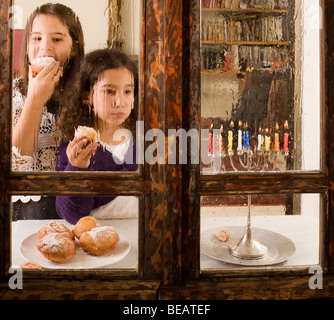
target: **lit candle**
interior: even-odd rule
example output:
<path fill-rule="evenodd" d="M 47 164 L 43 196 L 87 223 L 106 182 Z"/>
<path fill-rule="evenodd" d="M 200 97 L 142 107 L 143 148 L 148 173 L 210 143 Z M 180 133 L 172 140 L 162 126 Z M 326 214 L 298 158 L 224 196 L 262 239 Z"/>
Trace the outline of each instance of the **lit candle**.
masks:
<path fill-rule="evenodd" d="M 219 148 L 220 152 L 222 153 L 224 149 L 223 140 L 223 125 L 222 123 L 220 129 L 221 135 L 220 133 Z"/>
<path fill-rule="evenodd" d="M 288 152 L 289 150 L 289 146 L 288 148 L 289 142 L 289 133 L 287 131 L 289 127 L 288 125 L 288 121 L 286 120 L 284 124 L 284 130 L 287 132 L 284 132 L 284 139 L 283 150 L 284 152 Z"/>
<path fill-rule="evenodd" d="M 230 130 L 228 132 L 228 151 L 233 151 L 233 133 L 234 123 L 235 122 L 231 121 L 230 126 Z"/>
<path fill-rule="evenodd" d="M 266 130 L 265 141 L 265 151 L 270 151 L 270 147 L 271 141 L 268 128 L 264 129 Z"/>
<path fill-rule="evenodd" d="M 275 151 L 279 151 L 279 132 L 278 134 L 279 126 L 277 122 L 276 123 L 276 128 L 275 126 L 276 131 L 274 137 L 274 149 Z"/>
<path fill-rule="evenodd" d="M 242 131 L 241 129 L 242 125 L 242 121 L 239 121 L 238 126 L 239 126 L 238 133 L 238 145 L 237 150 L 242 150 Z"/>
<path fill-rule="evenodd" d="M 213 134 L 213 122 L 210 127 L 209 134 L 209 153 L 213 154 L 214 149 L 213 146 L 214 142 L 213 139 L 214 141 Z"/>
<path fill-rule="evenodd" d="M 260 151 L 262 151 L 263 139 L 263 137 L 261 133 L 262 131 L 261 127 L 259 128 L 258 137 L 258 145 L 257 149 Z"/>
<path fill-rule="evenodd" d="M 249 131 L 247 130 L 248 126 L 247 121 L 244 126 L 243 138 L 244 144 L 244 148 L 247 149 L 249 148 Z"/>

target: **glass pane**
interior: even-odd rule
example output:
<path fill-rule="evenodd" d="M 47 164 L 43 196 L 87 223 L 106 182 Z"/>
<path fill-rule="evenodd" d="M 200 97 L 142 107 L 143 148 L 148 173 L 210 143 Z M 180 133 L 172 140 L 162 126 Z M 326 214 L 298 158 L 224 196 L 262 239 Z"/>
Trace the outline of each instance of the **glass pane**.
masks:
<path fill-rule="evenodd" d="M 317 0 L 307 1 L 293 0 L 281 1 L 272 0 L 256 1 L 211 1 L 201 0 L 201 118 L 202 154 L 202 174 L 209 173 L 252 171 L 321 170 L 320 159 L 320 44 L 319 31 L 322 26 L 322 12 Z"/>
<path fill-rule="evenodd" d="M 75 0 L 65 1 L 33 1 L 15 0 L 11 10 L 11 27 L 13 31 L 13 92 L 12 171 L 19 171 L 100 171 L 136 171 L 138 167 L 125 168 L 117 166 L 118 162 L 124 163 L 124 155 L 129 151 L 132 164 L 135 151 L 133 142 L 136 132 L 136 122 L 138 118 L 138 70 L 140 46 L 140 1 L 128 0 L 100 0 L 82 3 Z M 86 150 L 88 159 L 76 161 L 65 153 L 68 142 L 73 140 L 84 141 L 74 145 L 79 151 Z M 92 136 L 86 131 L 76 130 L 81 126 L 94 129 Z M 83 157 L 83 153 L 79 154 L 73 150 L 73 157 Z M 110 166 L 110 158 L 114 158 L 116 163 Z M 121 51 L 123 55 L 116 54 L 114 50 Z M 70 165 L 64 166 L 64 161 Z"/>
<path fill-rule="evenodd" d="M 83 269 L 120 268 L 128 270 L 138 270 L 138 222 L 139 198 L 132 196 L 102 197 L 88 197 L 68 196 L 64 197 L 26 196 L 12 196 L 12 266 L 30 269 L 60 269 L 72 270 Z M 68 239 L 64 240 L 55 234 L 66 231 Z"/>
<path fill-rule="evenodd" d="M 256 267 L 299 266 L 316 265 L 320 263 L 321 237 L 321 225 L 324 200 L 324 196 L 320 194 L 262 194 L 254 195 L 201 196 L 201 269 L 204 270 L 243 267 L 247 268 Z"/>

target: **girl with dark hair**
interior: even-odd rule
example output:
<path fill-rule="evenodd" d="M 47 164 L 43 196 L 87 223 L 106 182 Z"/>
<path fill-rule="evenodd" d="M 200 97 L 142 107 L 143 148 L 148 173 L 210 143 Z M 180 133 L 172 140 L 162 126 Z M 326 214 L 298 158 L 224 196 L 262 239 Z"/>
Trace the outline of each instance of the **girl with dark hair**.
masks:
<path fill-rule="evenodd" d="M 73 88 L 69 88 L 66 100 L 62 114 L 64 118 L 60 125 L 65 136 L 59 146 L 59 154 L 56 169 L 63 171 L 135 171 L 139 168 L 136 162 L 136 154 L 134 138 L 136 120 L 138 115 L 136 99 L 138 82 L 137 67 L 127 55 L 117 50 L 107 48 L 94 51 L 86 55 L 81 64 L 77 78 L 73 83 Z M 137 215 L 138 206 L 136 197 L 127 197 L 126 201 L 120 197 L 91 197 L 57 196 L 56 205 L 58 215 L 74 225 L 79 219 L 90 214 L 101 217 L 101 206 L 104 210 L 103 218 L 132 217 Z M 80 125 L 87 125 L 93 127 L 98 133 L 99 138 L 98 142 L 91 142 L 81 136 L 74 136 L 74 129 Z M 123 214 L 119 208 L 115 210 L 116 203 L 120 201 L 123 210 L 125 204 L 132 204 L 129 212 Z"/>
<path fill-rule="evenodd" d="M 79 61 L 84 55 L 84 39 L 81 24 L 75 13 L 65 5 L 48 3 L 36 8 L 27 21 L 22 45 L 21 60 L 22 77 L 14 80 L 13 87 L 13 120 L 12 143 L 12 171 L 46 171 L 55 170 L 56 151 L 59 140 L 59 132 L 56 125 L 56 120 L 60 114 L 60 107 L 63 96 L 63 91 L 71 81 L 75 68 Z M 15 196 L 12 200 L 12 219 L 52 219 L 58 217 L 55 207 L 55 197 L 36 196 L 32 197 Z M 38 75 L 33 74 L 32 64 L 41 57 L 50 61 Z"/>
<path fill-rule="evenodd" d="M 30 16 L 26 25 L 22 47 L 21 60 L 22 78 L 14 80 L 13 91 L 13 167 L 13 171 L 42 171 L 55 169 L 55 158 L 58 135 L 56 128 L 56 118 L 60 112 L 59 103 L 62 98 L 62 92 L 69 82 L 76 64 L 84 54 L 84 44 L 82 28 L 79 19 L 71 9 L 61 4 L 44 4 L 36 9 Z M 32 64 L 39 58 L 51 58 L 42 71 L 35 76 L 32 69 Z"/>

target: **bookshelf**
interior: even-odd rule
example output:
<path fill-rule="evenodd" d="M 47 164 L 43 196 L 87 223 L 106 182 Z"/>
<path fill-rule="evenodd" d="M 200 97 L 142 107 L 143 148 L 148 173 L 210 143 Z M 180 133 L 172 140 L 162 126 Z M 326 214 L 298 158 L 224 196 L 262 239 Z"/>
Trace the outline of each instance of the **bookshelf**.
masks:
<path fill-rule="evenodd" d="M 295 92 L 295 50 L 295 24 L 294 20 L 295 6 L 295 0 L 284 1 L 278 0 L 201 0 L 201 7 L 201 106 L 202 128 L 207 129 L 212 123 L 215 129 L 223 126 L 223 135 L 227 134 L 231 120 L 237 124 L 239 120 L 247 124 L 254 139 L 261 128 L 270 128 L 273 132 L 277 121 L 281 131 L 285 119 L 289 121 L 289 129 L 294 133 L 296 126 L 295 118 L 299 112 L 294 102 Z M 292 168 L 291 158 L 287 167 Z M 293 154 L 295 146 L 290 150 Z"/>
<path fill-rule="evenodd" d="M 253 68 L 258 69 L 269 69 L 274 65 L 282 63 L 293 63 L 290 58 L 291 54 L 291 49 L 290 45 L 293 32 L 291 25 L 288 22 L 290 18 L 290 13 L 291 1 L 262 0 L 258 1 L 254 0 L 247 1 L 231 0 L 202 0 L 201 15 L 201 38 L 202 60 L 202 71 L 213 70 L 219 70 L 222 72 L 244 72 Z"/>
<path fill-rule="evenodd" d="M 286 46 L 290 43 L 287 41 L 237 41 L 239 40 L 234 41 L 214 40 L 204 40 L 203 39 L 202 44 L 218 44 L 235 45 L 254 46 Z"/>
<path fill-rule="evenodd" d="M 244 9 L 238 8 L 234 9 L 222 8 L 210 8 L 202 7 L 202 12 L 220 12 L 226 14 L 234 14 L 238 13 L 247 14 L 259 14 L 278 15 L 287 14 L 289 10 L 285 9 L 258 9 L 254 8 Z"/>

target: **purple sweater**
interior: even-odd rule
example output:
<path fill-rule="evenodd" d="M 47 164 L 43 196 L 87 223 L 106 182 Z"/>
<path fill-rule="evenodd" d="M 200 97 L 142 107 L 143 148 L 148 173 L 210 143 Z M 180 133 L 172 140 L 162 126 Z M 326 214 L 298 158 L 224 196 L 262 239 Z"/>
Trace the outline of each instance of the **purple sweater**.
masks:
<path fill-rule="evenodd" d="M 114 156 L 107 150 L 100 146 L 98 146 L 95 155 L 91 157 L 91 163 L 88 169 L 80 169 L 71 165 L 68 160 L 66 153 L 66 149 L 69 142 L 62 141 L 59 146 L 56 167 L 56 171 L 134 171 L 138 170 L 138 166 L 136 163 L 136 158 L 135 141 L 133 144 L 133 148 L 131 151 L 131 143 L 125 159 L 132 159 L 132 164 L 125 160 L 121 165 L 119 160 L 115 161 Z M 113 200 L 116 196 L 56 196 L 56 209 L 59 216 L 72 224 L 76 224 L 79 219 L 85 216 L 88 216 L 92 210 L 108 203 Z"/>

